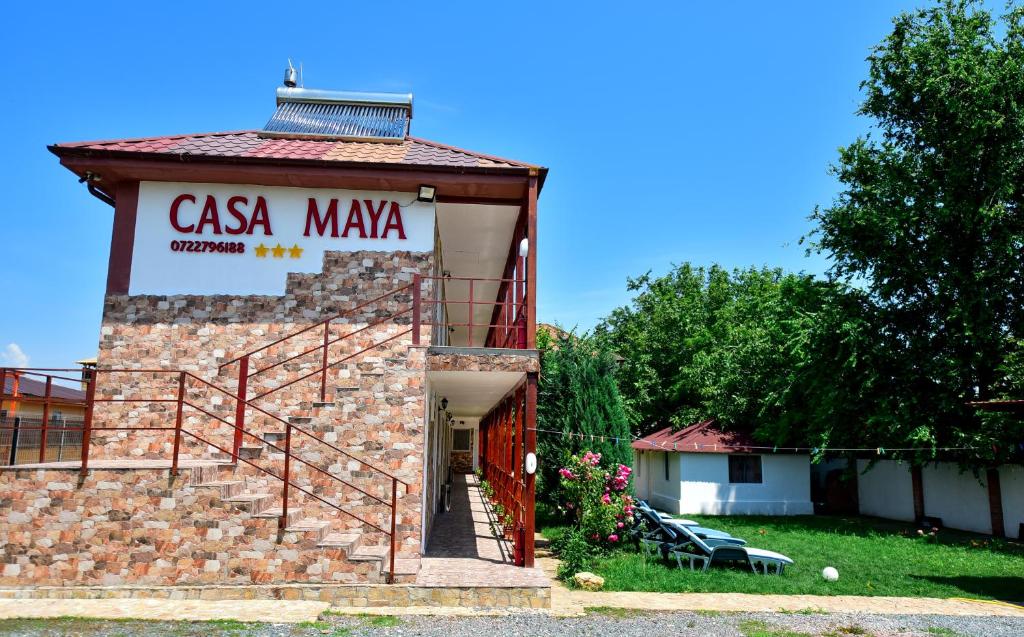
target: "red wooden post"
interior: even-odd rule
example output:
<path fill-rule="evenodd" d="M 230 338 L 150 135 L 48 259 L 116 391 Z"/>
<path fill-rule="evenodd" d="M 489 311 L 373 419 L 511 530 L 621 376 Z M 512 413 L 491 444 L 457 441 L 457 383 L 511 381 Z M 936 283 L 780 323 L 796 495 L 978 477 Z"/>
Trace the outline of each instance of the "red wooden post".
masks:
<path fill-rule="evenodd" d="M 185 373 L 183 370 L 179 375 L 174 436 L 172 462 L 171 475 L 176 477 L 179 473 L 178 469 L 179 459 L 179 455 L 182 427 L 183 410 L 185 387 Z"/>
<path fill-rule="evenodd" d="M 95 370 L 87 385 L 86 404 L 86 410 L 84 418 L 83 427 L 81 457 L 81 475 L 86 475 L 88 470 L 89 450 L 91 440 L 92 424 L 94 411 L 96 386 L 98 382 L 99 370 Z"/>
<path fill-rule="evenodd" d="M 526 259 L 526 284 L 527 288 L 526 301 L 526 349 L 536 349 L 536 319 L 537 253 L 537 212 L 538 180 L 535 169 L 531 169 L 531 174 L 528 181 L 527 214 L 528 255 Z M 532 549 L 529 558 L 532 564 Z M 528 529 L 528 533 L 532 533 L 532 529 Z M 532 545 L 532 535 L 530 541 Z"/>
<path fill-rule="evenodd" d="M 326 398 L 326 389 L 328 362 L 328 354 L 329 326 L 330 322 L 329 320 L 324 323 L 324 329 L 322 350 L 321 373 L 320 402 L 325 402 Z"/>
<path fill-rule="evenodd" d="M 47 428 L 50 415 L 50 400 L 52 393 L 52 376 L 47 375 L 46 380 L 40 436 L 40 440 L 39 463 L 45 463 L 46 446 L 48 433 Z"/>
<path fill-rule="evenodd" d="M 283 478 L 282 513 L 279 519 L 279 529 L 284 530 L 288 524 L 288 504 L 290 480 L 291 440 L 291 434 L 292 426 L 289 422 L 286 426 L 285 447 L 284 470 Z"/>
<path fill-rule="evenodd" d="M 16 370 L 12 370 L 12 388 L 10 406 L 8 410 L 8 419 L 13 422 L 16 416 L 19 405 L 20 389 L 20 375 Z"/>
<path fill-rule="evenodd" d="M 528 473 L 525 476 L 523 491 L 523 502 L 525 519 L 524 524 L 524 567 L 534 567 L 535 502 L 535 489 L 536 475 Z M 527 376 L 525 434 L 524 440 L 525 444 L 524 451 L 526 455 L 536 452 L 536 413 L 538 372 L 529 372 Z"/>
<path fill-rule="evenodd" d="M 474 280 L 470 278 L 469 283 L 468 317 L 468 346 L 472 348 L 473 342 L 473 327 L 474 319 L 473 321 Z"/>
<path fill-rule="evenodd" d="M 243 433 L 245 425 L 245 411 L 247 396 L 247 386 L 249 370 L 249 355 L 247 354 L 240 359 L 239 364 L 239 374 L 236 397 L 235 427 L 233 440 L 232 455 L 232 462 L 237 464 L 238 460 L 238 451 L 242 444 Z"/>
<path fill-rule="evenodd" d="M 390 554 L 389 583 L 395 583 L 395 563 L 396 541 L 397 500 L 397 478 L 392 477 L 391 504 Z"/>
<path fill-rule="evenodd" d="M 3 397 L 7 392 L 6 388 L 7 376 L 7 368 L 0 368 L 0 412 L 2 412 L 4 402 Z M 5 429 L 5 420 L 0 420 L 0 430 Z"/>
<path fill-rule="evenodd" d="M 412 327 L 412 341 L 414 346 L 420 345 L 421 302 L 421 275 L 417 273 L 413 277 L 413 297 L 412 302 L 413 306 Z"/>

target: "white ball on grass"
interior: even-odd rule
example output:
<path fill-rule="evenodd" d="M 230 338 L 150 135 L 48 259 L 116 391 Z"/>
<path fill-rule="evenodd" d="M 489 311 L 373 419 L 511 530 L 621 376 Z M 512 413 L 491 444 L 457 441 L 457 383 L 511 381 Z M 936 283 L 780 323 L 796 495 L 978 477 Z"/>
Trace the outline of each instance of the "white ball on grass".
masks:
<path fill-rule="evenodd" d="M 839 576 L 838 570 L 833 567 L 829 566 L 823 569 L 822 574 L 824 579 L 830 582 L 834 582 L 838 580 Z"/>

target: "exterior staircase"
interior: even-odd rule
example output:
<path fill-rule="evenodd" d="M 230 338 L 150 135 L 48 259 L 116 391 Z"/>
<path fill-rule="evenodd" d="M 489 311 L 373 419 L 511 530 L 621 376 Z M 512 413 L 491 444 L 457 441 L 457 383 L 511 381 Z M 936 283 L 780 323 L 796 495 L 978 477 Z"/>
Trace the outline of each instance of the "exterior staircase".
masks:
<path fill-rule="evenodd" d="M 333 530 L 333 521 L 305 516 L 300 510 L 291 510 L 284 526 L 278 533 L 278 542 L 305 548 L 314 546 L 323 551 L 325 556 L 335 560 L 342 559 L 357 563 L 367 563 L 368 583 L 384 583 L 388 581 L 390 554 L 390 548 L 377 533 L 354 530 Z M 189 481 L 193 488 L 214 490 L 223 504 L 258 520 L 265 520 L 267 525 L 278 525 L 281 517 L 280 494 L 250 476 L 238 476 L 236 467 L 228 462 L 193 468 Z M 414 583 L 421 563 L 418 558 L 396 558 L 393 583 Z"/>

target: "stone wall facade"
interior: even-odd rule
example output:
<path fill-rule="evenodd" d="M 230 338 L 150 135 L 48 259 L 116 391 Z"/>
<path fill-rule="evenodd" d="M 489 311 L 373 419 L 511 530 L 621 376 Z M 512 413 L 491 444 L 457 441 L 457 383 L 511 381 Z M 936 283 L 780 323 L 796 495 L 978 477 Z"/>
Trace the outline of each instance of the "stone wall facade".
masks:
<path fill-rule="evenodd" d="M 538 350 L 509 350 L 486 348 L 473 348 L 438 346 L 431 346 L 427 353 L 427 371 L 469 371 L 540 372 L 540 359 Z"/>
<path fill-rule="evenodd" d="M 173 450 L 175 417 L 178 374 L 159 371 L 184 369 L 199 378 L 187 377 L 181 446 L 181 458 L 220 457 L 232 444 L 239 365 L 219 366 L 238 356 L 344 312 L 330 327 L 329 342 L 328 356 L 327 393 L 325 402 L 319 398 L 324 331 L 319 326 L 250 357 L 248 399 L 260 409 L 246 408 L 243 447 L 264 447 L 259 458 L 239 468 L 252 490 L 280 489 L 280 484 L 265 471 L 284 475 L 283 433 L 289 421 L 325 442 L 294 429 L 290 447 L 304 462 L 291 462 L 290 474 L 298 486 L 343 509 L 347 514 L 293 488 L 290 504 L 302 517 L 329 520 L 342 531 L 371 524 L 386 530 L 390 522 L 391 474 L 402 482 L 400 493 L 415 493 L 422 481 L 424 397 L 424 350 L 412 348 L 411 284 L 415 273 L 428 274 L 433 270 L 433 252 L 325 252 L 321 274 L 289 274 L 283 296 L 110 296 L 105 303 L 98 360 L 97 398 L 106 402 L 97 403 L 90 452 L 91 459 L 170 458 Z M 403 557 L 419 554 L 421 508 L 418 498 L 404 498 L 397 525 Z M 420 338 L 429 343 L 430 326 L 423 326 Z M 272 435 L 278 450 L 263 442 Z M 169 402 L 144 402 L 155 397 Z"/>
<path fill-rule="evenodd" d="M 425 399 L 425 349 L 412 347 L 412 285 L 414 274 L 432 274 L 433 252 L 326 252 L 320 274 L 289 274 L 282 296 L 107 296 L 103 312 L 90 459 L 98 468 L 111 461 L 171 460 L 174 444 L 179 370 L 187 371 L 180 446 L 182 460 L 224 460 L 233 443 L 239 363 L 219 367 L 240 355 L 311 326 L 310 330 L 250 357 L 248 391 L 242 461 L 230 468 L 232 489 L 253 496 L 282 493 L 286 443 L 291 447 L 289 520 L 326 525 L 326 533 L 365 533 L 364 545 L 385 545 L 391 521 L 392 475 L 397 499 L 396 533 L 398 558 L 418 558 L 422 536 L 420 488 L 423 468 Z M 297 556 L 282 546 L 251 548 L 255 540 L 273 542 L 277 520 L 225 512 L 193 493 L 173 495 L 179 504 L 169 510 L 127 494 L 131 489 L 169 493 L 173 488 L 147 477 L 149 471 L 100 480 L 96 471 L 66 493 L 46 495 L 38 477 L 6 473 L 0 483 L 0 515 L 7 506 L 17 528 L 2 536 L 21 561 L 8 561 L 6 571 L 22 583 L 143 583 L 267 581 L 373 582 L 372 574 L 324 564 L 305 570 L 316 551 Z M 153 550 L 131 548 L 141 541 L 183 542 L 196 566 L 141 565 L 114 553 L 147 557 Z M 324 329 L 317 323 L 340 314 L 329 326 L 326 396 L 320 397 Z M 76 529 L 93 538 L 98 528 L 105 551 L 73 543 Z M 208 527 L 221 543 L 232 533 L 231 544 L 208 545 L 200 530 Z M 111 507 L 128 515 L 130 519 L 102 520 Z M 237 562 L 239 551 L 253 560 L 278 560 L 277 564 Z M 421 342 L 430 342 L 430 326 L 421 327 Z M 96 571 L 74 574 L 83 563 Z M 15 491 L 33 493 L 30 504 Z M 44 483 L 67 485 L 67 480 L 48 479 Z"/>
<path fill-rule="evenodd" d="M 381 581 L 379 563 L 350 561 L 344 549 L 320 547 L 317 531 L 279 533 L 276 519 L 253 516 L 226 500 L 218 489 L 200 484 L 225 477 L 218 467 L 184 468 L 176 479 L 167 470 L 93 469 L 81 481 L 75 469 L 0 469 L 0 586 L 50 585 L 57 586 L 86 585 L 113 586 L 117 585 L 258 584 L 297 582 L 360 583 Z"/>

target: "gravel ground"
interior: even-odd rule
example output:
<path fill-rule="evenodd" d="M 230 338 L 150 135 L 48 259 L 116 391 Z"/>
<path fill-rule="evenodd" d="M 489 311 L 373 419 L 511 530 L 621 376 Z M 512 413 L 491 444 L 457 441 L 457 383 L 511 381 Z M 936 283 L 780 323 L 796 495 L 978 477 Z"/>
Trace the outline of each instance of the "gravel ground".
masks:
<path fill-rule="evenodd" d="M 1024 634 L 1024 618 L 915 615 L 794 614 L 772 613 L 649 613 L 630 615 L 617 610 L 591 612 L 585 617 L 559 618 L 541 614 L 518 614 L 501 617 L 455 617 L 421 616 L 407 617 L 329 616 L 314 624 L 300 625 L 244 624 L 233 622 L 184 623 L 174 622 L 100 621 L 71 619 L 55 620 L 0 620 L 0 634 L 15 637 L 44 637 L 58 636 L 107 637 L 121 636 L 172 637 L 199 635 L 206 637 L 290 637 L 328 635 L 335 637 L 387 636 L 392 637 L 482 637 L 488 635 L 515 636 L 595 636 L 614 635 L 618 637 L 686 636 L 701 637 L 803 637 L 808 635 L 834 637 L 875 636 L 968 637 L 1016 637 Z"/>

